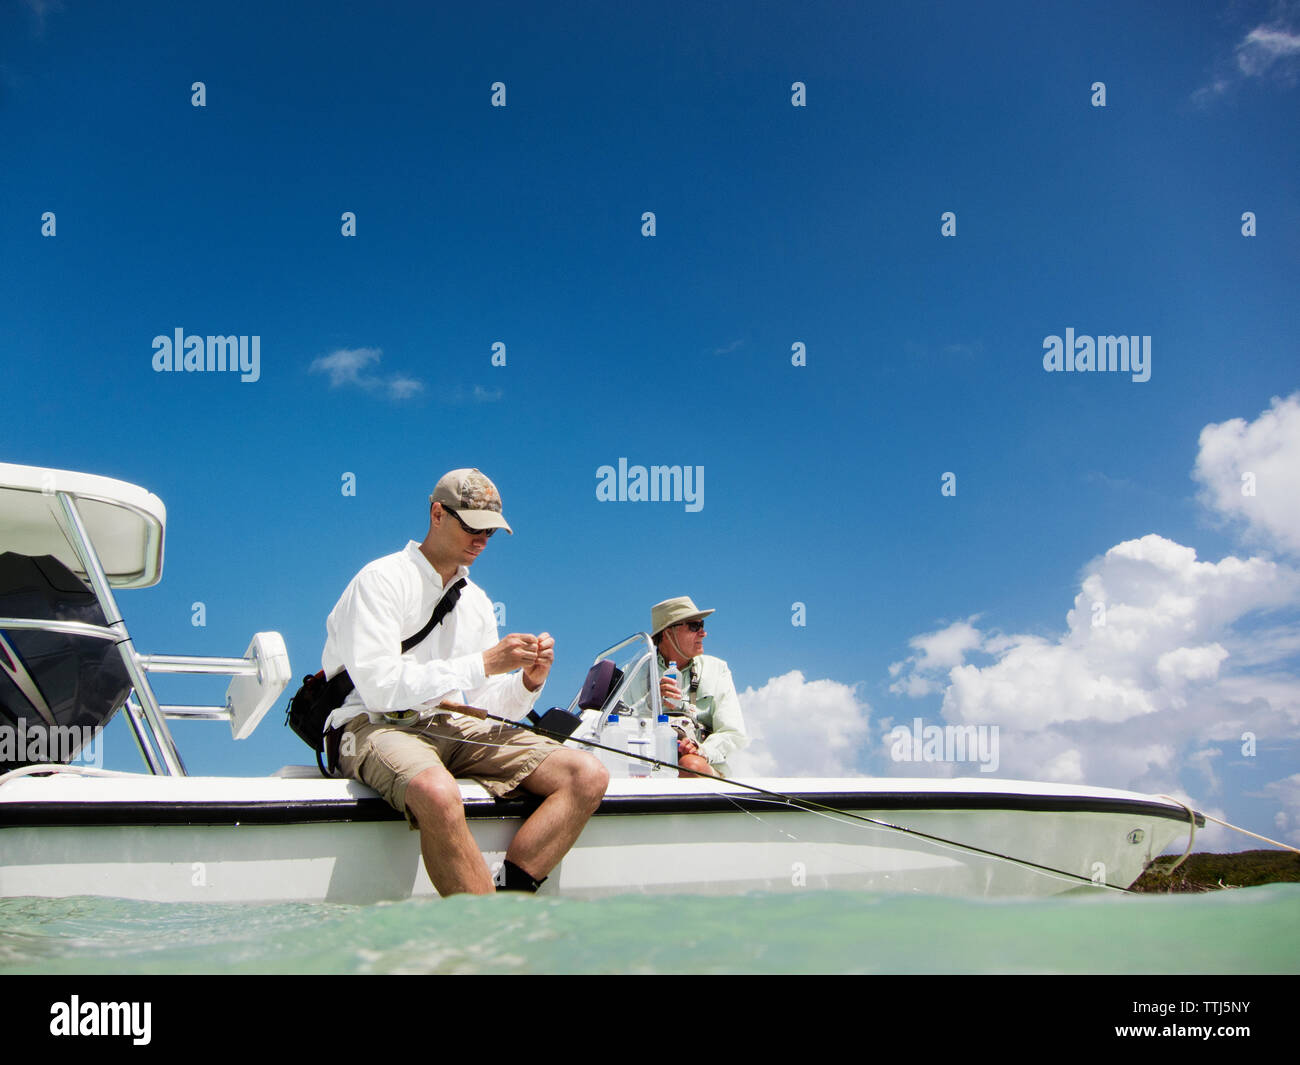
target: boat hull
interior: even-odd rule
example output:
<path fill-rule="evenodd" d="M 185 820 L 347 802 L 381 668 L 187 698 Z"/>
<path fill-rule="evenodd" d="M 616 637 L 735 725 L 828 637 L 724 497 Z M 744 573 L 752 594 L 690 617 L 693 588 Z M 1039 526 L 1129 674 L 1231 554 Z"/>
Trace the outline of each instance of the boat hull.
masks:
<path fill-rule="evenodd" d="M 1157 854 L 1188 837 L 1189 814 L 1175 803 L 1127 792 L 1009 781 L 865 779 L 763 780 L 756 785 L 843 812 L 810 811 L 718 781 L 614 780 L 601 808 L 543 888 L 544 893 L 581 899 L 628 893 L 714 894 L 824 890 L 907 892 L 968 897 L 1031 897 L 1130 885 Z M 80 777 L 66 774 L 10 780 L 0 787 L 0 896 L 104 896 L 168 902 L 369 902 L 437 895 L 424 872 L 417 834 L 371 791 L 354 782 L 303 778 Z M 497 868 L 529 804 L 496 802 L 475 784 L 461 786 L 469 825 L 490 867 Z"/>

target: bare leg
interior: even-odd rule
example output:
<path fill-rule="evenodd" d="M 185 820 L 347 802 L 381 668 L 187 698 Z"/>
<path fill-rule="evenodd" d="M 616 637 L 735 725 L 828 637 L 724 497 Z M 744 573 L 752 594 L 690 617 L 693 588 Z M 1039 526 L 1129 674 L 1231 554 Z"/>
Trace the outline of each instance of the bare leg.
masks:
<path fill-rule="evenodd" d="M 418 822 L 423 859 L 429 878 L 442 897 L 457 893 L 491 894 L 496 889 L 485 861 L 468 828 L 459 787 L 446 769 L 439 766 L 426 769 L 413 778 L 407 786 L 405 803 Z"/>
<path fill-rule="evenodd" d="M 539 767 L 521 783 L 525 790 L 544 797 L 544 801 L 519 829 L 506 854 L 507 859 L 537 880 L 545 878 L 572 846 L 603 798 L 608 782 L 608 772 L 595 757 L 587 753 L 561 748 L 547 757 Z"/>

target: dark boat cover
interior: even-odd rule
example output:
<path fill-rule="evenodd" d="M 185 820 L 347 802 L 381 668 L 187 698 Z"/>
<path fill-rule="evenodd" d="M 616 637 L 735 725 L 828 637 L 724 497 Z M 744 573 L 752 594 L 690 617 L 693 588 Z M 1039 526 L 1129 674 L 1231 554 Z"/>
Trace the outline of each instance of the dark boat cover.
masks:
<path fill-rule="evenodd" d="M 0 628 L 0 772 L 28 764 L 71 761 L 95 730 L 103 727 L 123 704 L 131 687 L 126 668 L 115 642 L 84 636 L 34 630 Z M 8 552 L 0 554 L 0 617 L 72 621 L 104 626 L 106 622 L 102 608 L 89 588 L 62 563 L 50 555 L 34 557 Z"/>

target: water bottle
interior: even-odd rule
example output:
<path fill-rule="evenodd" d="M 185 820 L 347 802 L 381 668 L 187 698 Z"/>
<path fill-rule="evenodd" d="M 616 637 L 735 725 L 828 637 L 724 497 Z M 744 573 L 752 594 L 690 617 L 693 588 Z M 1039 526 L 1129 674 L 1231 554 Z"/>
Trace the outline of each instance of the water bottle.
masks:
<path fill-rule="evenodd" d="M 653 767 L 649 761 L 643 759 L 654 758 L 654 732 L 650 718 L 643 716 L 631 719 L 627 744 L 629 754 L 635 756 L 627 760 L 627 772 L 630 777 L 642 778 L 650 776 Z"/>
<path fill-rule="evenodd" d="M 603 746 L 616 749 L 614 751 L 600 750 L 596 752 L 612 778 L 623 778 L 629 775 L 628 766 L 629 760 L 619 752 L 627 749 L 629 734 L 627 727 L 622 724 L 619 716 L 611 713 L 600 733 L 599 741 Z"/>
<path fill-rule="evenodd" d="M 681 679 L 680 671 L 675 664 L 669 663 L 662 675 L 663 678 L 671 678 L 676 682 L 680 691 Z M 665 707 L 672 709 L 677 709 L 681 707 L 682 703 L 681 699 L 673 700 L 663 699 L 662 702 Z"/>
<path fill-rule="evenodd" d="M 654 730 L 656 758 L 668 765 L 661 767 L 657 765 L 654 769 L 655 775 L 677 777 L 676 768 L 678 757 L 678 738 L 676 732 L 669 723 L 668 714 L 660 714 Z"/>

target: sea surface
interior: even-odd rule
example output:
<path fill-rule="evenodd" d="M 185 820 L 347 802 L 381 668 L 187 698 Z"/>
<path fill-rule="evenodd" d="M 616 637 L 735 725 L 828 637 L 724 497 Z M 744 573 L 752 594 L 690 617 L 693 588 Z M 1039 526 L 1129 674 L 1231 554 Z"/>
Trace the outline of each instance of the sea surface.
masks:
<path fill-rule="evenodd" d="M 0 974 L 511 974 L 838 973 L 842 974 L 1101 973 L 1127 974 L 1300 973 L 1300 884 L 1291 883 L 1189 895 L 1079 895 L 1040 900 L 989 901 L 840 892 L 722 897 L 623 896 L 592 901 L 511 895 L 359 905 L 327 904 L 161 904 L 94 898 L 0 900 Z"/>

